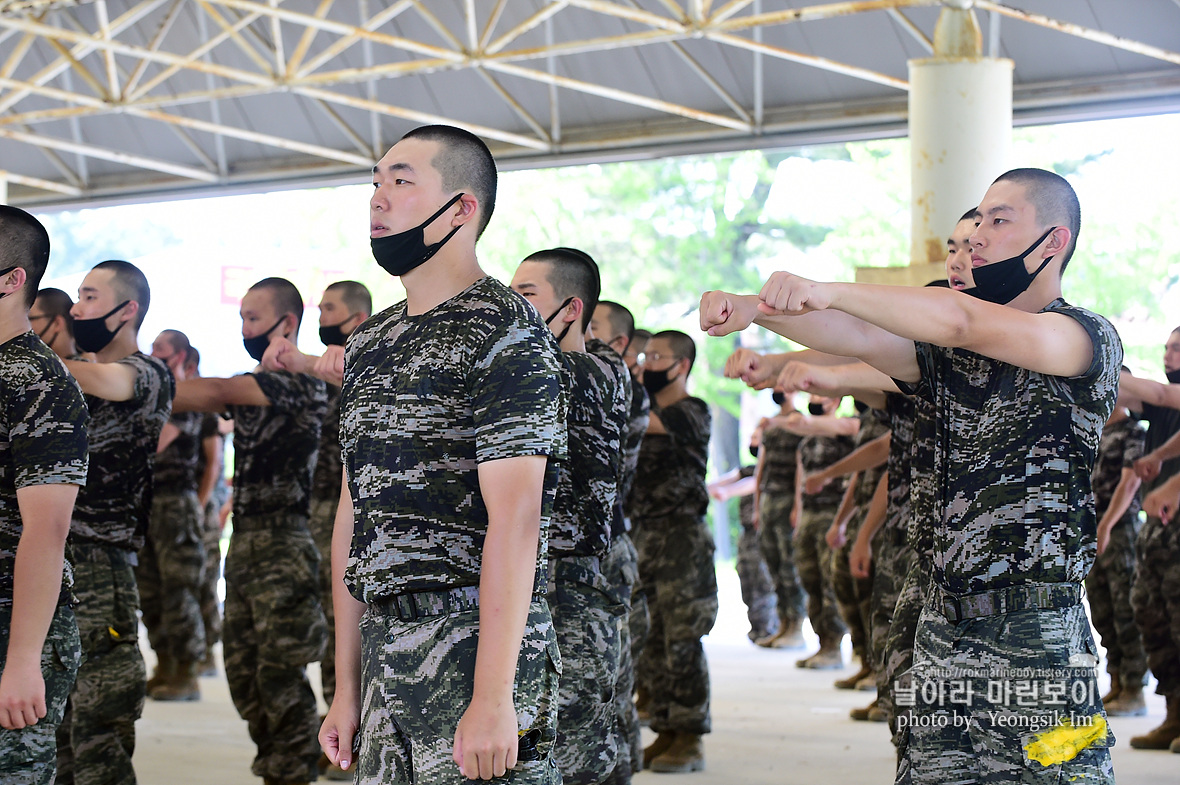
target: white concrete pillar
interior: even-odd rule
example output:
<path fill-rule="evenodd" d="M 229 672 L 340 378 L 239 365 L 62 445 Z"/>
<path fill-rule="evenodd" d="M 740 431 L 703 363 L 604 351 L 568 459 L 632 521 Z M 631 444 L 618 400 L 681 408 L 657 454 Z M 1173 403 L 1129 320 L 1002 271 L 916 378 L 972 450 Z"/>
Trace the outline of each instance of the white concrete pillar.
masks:
<path fill-rule="evenodd" d="M 6 171 L 0 170 L 0 204 L 8 204 L 8 196 Z"/>
<path fill-rule="evenodd" d="M 912 206 L 911 265 L 944 261 L 946 237 L 963 212 L 976 205 L 992 181 L 1009 168 L 1012 122 L 1012 60 L 982 57 L 981 35 L 971 9 L 944 7 L 935 31 L 934 57 L 910 61 L 909 131 L 911 144 Z"/>

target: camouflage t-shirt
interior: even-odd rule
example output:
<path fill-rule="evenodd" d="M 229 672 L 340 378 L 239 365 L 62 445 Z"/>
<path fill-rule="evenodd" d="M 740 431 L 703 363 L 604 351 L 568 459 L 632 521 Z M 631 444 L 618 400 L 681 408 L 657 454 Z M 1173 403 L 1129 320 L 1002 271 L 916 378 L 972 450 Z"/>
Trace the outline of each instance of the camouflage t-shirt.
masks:
<path fill-rule="evenodd" d="M 944 446 L 940 440 L 934 404 L 925 398 L 917 396 L 909 396 L 913 404 L 914 420 L 909 479 L 910 485 L 909 501 L 911 518 L 907 534 L 907 545 L 919 556 L 928 559 L 932 558 L 934 530 L 942 516 L 940 488 L 941 476 L 936 471 L 936 467 L 941 465 Z"/>
<path fill-rule="evenodd" d="M 797 452 L 803 437 L 782 427 L 770 427 L 763 431 L 759 452 L 763 463 L 760 479 L 760 492 L 795 493 Z"/>
<path fill-rule="evenodd" d="M 626 427 L 630 406 L 629 374 L 621 357 L 602 341 L 594 340 L 587 343 L 586 352 L 562 352 L 562 375 L 568 402 L 567 425 L 569 458 L 559 466 L 558 483 L 549 533 L 549 557 L 572 556 L 603 556 L 609 550 L 613 509 L 617 494 L 622 458 L 622 435 Z"/>
<path fill-rule="evenodd" d="M 708 499 L 705 477 L 712 417 L 705 401 L 694 397 L 687 397 L 665 408 L 654 410 L 668 433 L 662 434 L 647 433 L 642 442 L 633 491 L 633 516 L 639 520 L 671 516 L 703 517 L 707 509 Z"/>
<path fill-rule="evenodd" d="M 623 442 L 622 473 L 618 497 L 623 504 L 625 514 L 629 517 L 633 515 L 631 497 L 641 446 L 650 420 L 650 400 L 646 389 L 632 378 L 630 385 L 630 410 Z"/>
<path fill-rule="evenodd" d="M 827 467 L 848 455 L 853 450 L 853 438 L 844 436 L 807 436 L 802 439 L 797 449 L 800 461 L 805 477 Z M 843 476 L 830 481 L 818 493 L 810 495 L 804 494 L 802 504 L 810 509 L 838 507 L 847 487 L 848 476 Z"/>
<path fill-rule="evenodd" d="M 234 421 L 234 458 L 233 511 L 236 518 L 284 513 L 308 517 L 310 511 L 311 483 L 320 436 L 321 423 L 326 413 L 327 401 L 326 383 L 312 376 L 284 371 L 262 371 L 251 374 L 269 402 L 269 406 L 234 405 L 227 408 Z"/>
<path fill-rule="evenodd" d="M 939 513 L 934 532 L 934 580 L 950 593 L 966 594 L 1028 583 L 1081 582 L 1088 573 L 1096 553 L 1096 517 L 1090 479 L 1103 426 L 1114 406 L 1123 351 L 1117 332 L 1106 319 L 1057 299 L 1043 310 L 1073 317 L 1088 332 L 1094 349 L 1091 365 L 1078 377 L 1068 378 L 1043 375 L 967 351 L 917 344 L 917 357 L 922 378 L 915 390 L 935 405 L 936 449 L 934 471 Z"/>
<path fill-rule="evenodd" d="M 910 524 L 910 478 L 914 431 L 914 397 L 888 391 L 885 395 L 885 413 L 891 433 L 890 448 L 886 464 L 888 474 L 887 489 L 887 509 L 884 530 L 907 531 Z"/>
<path fill-rule="evenodd" d="M 1100 518 L 1110 504 L 1122 476 L 1122 470 L 1132 468 L 1135 461 L 1145 454 L 1146 431 L 1135 419 L 1126 418 L 1105 427 L 1102 433 L 1096 463 L 1091 476 L 1097 514 Z M 1140 509 L 1140 493 L 1135 493 L 1132 498 L 1124 517 L 1135 517 Z"/>
<path fill-rule="evenodd" d="M 197 478 L 198 486 L 206 470 L 207 462 L 204 446 L 205 440 L 211 437 L 218 437 L 222 449 L 224 450 L 224 439 L 219 432 L 219 425 L 220 415 L 207 412 L 201 414 L 199 437 L 198 459 L 195 472 Z M 228 495 L 228 488 L 225 482 L 224 466 L 216 481 L 211 499 L 220 507 Z"/>
<path fill-rule="evenodd" d="M 540 570 L 547 559 L 546 540 L 557 474 L 557 461 L 566 455 L 566 405 L 560 377 L 561 362 L 556 340 L 528 302 L 493 278 L 486 277 L 422 315 L 409 315 L 404 301 L 367 320 L 350 336 L 345 355 L 340 440 L 354 511 L 354 532 L 345 578 L 351 593 L 363 603 L 405 592 L 478 585 L 488 518 L 477 475 L 478 464 L 502 459 L 549 455 L 541 507 L 541 541 L 536 564 Z"/>
<path fill-rule="evenodd" d="M 340 388 L 327 384 L 328 396 L 327 411 L 323 421 L 315 469 L 313 477 L 312 498 L 316 500 L 336 500 L 340 497 L 342 470 L 339 435 L 340 413 L 339 408 Z"/>
<path fill-rule="evenodd" d="M 751 529 L 754 525 L 754 493 L 742 495 L 739 499 L 739 515 L 741 526 L 746 529 Z M 754 476 L 756 472 L 756 466 L 752 465 L 739 467 L 739 477 L 745 479 Z"/>
<path fill-rule="evenodd" d="M 86 486 L 78 494 L 71 525 L 71 538 L 139 551 L 143 544 L 151 505 L 153 464 L 162 428 L 170 417 L 176 382 L 171 372 L 161 360 L 137 352 L 117 361 L 135 371 L 134 395 L 127 401 L 110 401 L 89 395 L 85 397 L 90 412 L 89 435 L 89 467 Z"/>
<path fill-rule="evenodd" d="M 198 480 L 197 469 L 201 452 L 201 427 L 204 414 L 197 412 L 175 413 L 168 421 L 180 431 L 164 450 L 156 454 L 153 474 L 155 494 L 175 495 L 196 490 Z"/>
<path fill-rule="evenodd" d="M 63 484 L 84 485 L 87 472 L 87 426 L 88 414 L 81 390 L 54 353 L 30 330 L 0 345 L 0 608 L 12 606 L 15 553 L 24 527 L 15 495 L 18 489 L 38 485 Z M 63 589 L 68 589 L 72 582 L 68 563 L 63 573 Z"/>

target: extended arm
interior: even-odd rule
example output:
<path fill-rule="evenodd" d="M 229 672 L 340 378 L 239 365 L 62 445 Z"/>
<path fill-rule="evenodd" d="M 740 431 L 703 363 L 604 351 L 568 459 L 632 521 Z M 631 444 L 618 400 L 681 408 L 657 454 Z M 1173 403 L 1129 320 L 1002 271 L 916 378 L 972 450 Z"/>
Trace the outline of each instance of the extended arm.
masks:
<path fill-rule="evenodd" d="M 852 436 L 856 434 L 860 426 L 859 419 L 852 417 L 840 417 L 829 415 L 814 416 L 795 412 L 785 417 L 777 417 L 771 418 L 771 425 L 784 428 L 800 436 L 821 436 L 825 437 Z"/>
<path fill-rule="evenodd" d="M 876 488 L 865 517 L 862 522 L 850 554 L 850 571 L 855 578 L 865 579 L 870 577 L 872 557 L 872 540 L 885 523 L 888 505 L 888 472 L 883 472 Z"/>
<path fill-rule="evenodd" d="M 232 405 L 269 406 L 270 402 L 253 376 L 248 374 L 227 378 L 198 378 L 181 381 L 177 383 L 173 407 L 173 412 L 195 411 L 219 413 L 225 411 L 227 407 Z"/>
<path fill-rule="evenodd" d="M 784 366 L 775 383 L 776 388 L 788 393 L 803 391 L 815 393 L 828 397 L 841 397 L 850 395 L 877 409 L 884 408 L 884 392 L 900 392 L 892 378 L 865 363 L 861 362 L 831 366 L 820 366 L 808 363 L 790 362 Z"/>
<path fill-rule="evenodd" d="M 65 546 L 78 485 L 31 485 L 17 490 L 16 494 L 23 527 L 15 555 L 12 615 L 5 665 L 0 680 L 0 728 L 20 729 L 37 723 L 47 712 L 44 680 L 41 670 L 41 652 L 59 600 Z"/>
<path fill-rule="evenodd" d="M 1097 530 L 1098 554 L 1103 553 L 1108 542 L 1111 530 L 1127 511 L 1141 484 L 1141 480 L 1132 468 L 1124 467 L 1121 472 L 1120 481 L 1113 494 Z"/>
<path fill-rule="evenodd" d="M 1151 404 L 1156 406 L 1180 409 L 1180 385 L 1171 385 L 1137 377 L 1124 370 L 1120 375 L 1119 394 L 1118 404 L 1134 411 L 1141 411 L 1144 403 Z"/>
<path fill-rule="evenodd" d="M 858 508 L 854 503 L 856 486 L 859 479 L 859 474 L 854 473 L 849 477 L 848 484 L 826 536 L 826 540 L 830 548 L 836 550 L 842 547 L 846 542 L 846 528 L 849 521 Z"/>
<path fill-rule="evenodd" d="M 481 563 L 479 629 L 472 698 L 455 731 L 454 758 L 467 779 L 499 777 L 517 762 L 517 718 L 512 698 L 517 664 L 535 580 L 535 565 L 539 546 L 541 503 L 547 456 L 537 455 L 488 461 L 478 465 L 478 477 L 489 520 Z"/>
<path fill-rule="evenodd" d="M 888 457 L 892 433 L 887 433 L 863 445 L 839 460 L 811 475 L 806 480 L 806 490 L 810 493 L 816 492 L 830 480 L 855 472 L 865 471 L 883 465 Z M 813 489 L 812 482 L 818 483 Z"/>
<path fill-rule="evenodd" d="M 809 349 L 789 352 L 762 354 L 748 348 L 738 348 L 727 360 L 722 373 L 727 378 L 739 378 L 752 388 L 759 390 L 772 387 L 776 377 L 788 362 L 797 361 L 823 366 L 849 362 L 849 358 L 835 356 Z"/>
<path fill-rule="evenodd" d="M 86 394 L 111 401 L 126 401 L 134 397 L 136 373 L 131 366 L 121 363 L 102 363 L 65 360 L 64 364 L 77 381 L 82 390 Z"/>
<path fill-rule="evenodd" d="M 1180 456 L 1180 432 L 1172 436 L 1160 446 L 1135 461 L 1134 468 L 1136 474 L 1141 480 L 1150 482 L 1159 476 L 1163 462 Z"/>

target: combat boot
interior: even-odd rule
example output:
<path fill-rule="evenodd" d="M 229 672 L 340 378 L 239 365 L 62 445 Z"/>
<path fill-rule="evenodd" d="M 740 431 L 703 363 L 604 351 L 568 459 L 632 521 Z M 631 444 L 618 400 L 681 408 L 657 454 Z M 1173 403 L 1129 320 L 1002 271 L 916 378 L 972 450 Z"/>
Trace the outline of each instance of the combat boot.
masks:
<path fill-rule="evenodd" d="M 1168 750 L 1176 739 L 1180 738 L 1180 697 L 1169 697 L 1166 702 L 1167 712 L 1164 722 L 1159 726 L 1146 734 L 1130 738 L 1130 746 L 1137 749 L 1147 749 Z"/>
<path fill-rule="evenodd" d="M 854 720 L 861 721 L 884 722 L 887 718 L 883 709 L 880 708 L 879 701 L 876 699 L 867 706 L 862 708 L 855 708 L 850 711 L 850 718 Z"/>
<path fill-rule="evenodd" d="M 862 664 L 858 672 L 847 678 L 841 679 L 834 682 L 834 686 L 838 689 L 847 690 L 859 689 L 859 684 L 863 679 L 873 677 L 873 672 L 871 667 Z"/>
<path fill-rule="evenodd" d="M 827 640 L 821 639 L 819 651 L 807 659 L 796 664 L 800 667 L 819 670 L 830 670 L 844 668 L 844 662 L 840 646 L 840 638 Z"/>
<path fill-rule="evenodd" d="M 704 762 L 702 738 L 699 734 L 683 733 L 677 733 L 669 749 L 651 761 L 650 767 L 653 772 L 670 773 L 686 773 L 704 770 Z"/>
<path fill-rule="evenodd" d="M 771 648 L 790 649 L 802 648 L 805 644 L 805 640 L 802 633 L 802 620 L 797 620 L 793 622 L 784 622 L 780 628 L 780 631 L 770 646 Z"/>
<path fill-rule="evenodd" d="M 635 703 L 639 724 L 643 727 L 650 727 L 652 716 L 650 712 L 651 700 L 648 692 L 644 687 L 640 686 L 636 688 Z"/>
<path fill-rule="evenodd" d="M 1105 704 L 1105 709 L 1108 716 L 1146 716 L 1147 710 L 1142 685 L 1134 689 L 1128 686 L 1122 689 L 1116 698 Z"/>
<path fill-rule="evenodd" d="M 644 749 L 643 754 L 643 766 L 645 769 L 650 768 L 654 759 L 668 751 L 672 746 L 675 740 L 677 734 L 673 732 L 659 733 L 653 743 Z"/>
<path fill-rule="evenodd" d="M 216 660 L 211 647 L 207 651 L 205 658 L 201 662 L 199 666 L 197 675 L 202 678 L 215 677 L 218 675 Z"/>
<path fill-rule="evenodd" d="M 1110 689 L 1101 699 L 1104 705 L 1109 703 L 1117 699 L 1121 691 L 1120 677 L 1117 673 L 1110 673 Z"/>
<path fill-rule="evenodd" d="M 157 662 L 152 676 L 146 681 L 146 690 L 149 694 L 156 687 L 172 678 L 175 673 L 175 661 L 171 655 L 161 651 L 157 655 Z"/>
<path fill-rule="evenodd" d="M 148 696 L 157 701 L 200 701 L 200 690 L 196 675 L 198 663 L 191 661 L 177 661 L 172 678 L 165 680 L 148 692 Z"/>

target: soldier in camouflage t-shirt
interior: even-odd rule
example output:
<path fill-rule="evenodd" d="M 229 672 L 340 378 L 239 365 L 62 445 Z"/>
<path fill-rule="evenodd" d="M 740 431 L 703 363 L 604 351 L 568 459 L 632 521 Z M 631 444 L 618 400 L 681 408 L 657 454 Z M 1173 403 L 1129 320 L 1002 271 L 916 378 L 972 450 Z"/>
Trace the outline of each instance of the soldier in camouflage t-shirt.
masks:
<path fill-rule="evenodd" d="M 1080 224 L 1080 205 L 1067 180 L 1043 169 L 1017 169 L 999 176 L 982 198 L 971 240 L 974 287 L 968 292 L 861 284 L 818 283 L 787 273 L 774 273 L 756 297 L 707 292 L 701 303 L 701 325 L 713 334 L 725 334 L 755 321 L 818 350 L 855 357 L 887 373 L 932 403 L 935 434 L 934 500 L 934 554 L 931 592 L 919 621 L 914 654 L 911 725 L 903 731 L 898 783 L 1057 781 L 1114 782 L 1108 747 L 1114 742 L 1096 688 L 1096 649 L 1081 598 L 1081 584 L 1095 557 L 1096 523 L 1090 477 L 1103 424 L 1114 408 L 1123 347 L 1109 321 L 1061 300 L 1061 272 L 1071 257 Z"/>
<path fill-rule="evenodd" d="M 0 204 L 0 370 L 0 781 L 47 785 L 55 781 L 57 732 L 81 658 L 82 648 L 71 600 L 72 575 L 64 556 L 73 503 L 87 472 L 87 412 L 81 391 L 54 354 L 35 334 L 26 315 L 49 258 L 49 235 L 36 219 L 20 209 Z"/>
<path fill-rule="evenodd" d="M 97 362 L 65 362 L 85 394 L 90 414 L 88 478 L 74 508 L 70 537 L 75 571 L 76 612 L 85 656 L 71 695 L 69 716 L 58 734 L 58 782 L 80 784 L 132 780 L 135 722 L 142 713 L 146 674 L 137 638 L 139 601 L 134 566 L 148 527 L 152 489 L 152 468 L 161 430 L 169 418 L 175 381 L 164 362 L 138 352 L 137 335 L 151 295 L 143 273 L 126 261 L 101 262 L 83 279 L 73 311 L 75 335 L 80 351 L 96 353 Z"/>
<path fill-rule="evenodd" d="M 341 444 L 346 480 L 333 539 L 333 587 L 337 625 L 337 692 L 319 736 L 330 761 L 355 773 L 357 783 L 445 783 L 506 775 L 522 785 L 560 780 L 551 755 L 556 732 L 558 653 L 552 620 L 545 599 L 546 532 L 556 486 L 557 460 L 566 456 L 565 405 L 557 347 L 541 319 L 521 297 L 483 273 L 474 244 L 493 209 L 496 175 L 494 163 L 485 145 L 470 133 L 445 126 L 427 126 L 407 133 L 374 167 L 370 218 L 374 258 L 406 287 L 407 299 L 368 320 L 351 335 L 345 352 L 341 405 Z"/>
<path fill-rule="evenodd" d="M 327 400 L 326 383 L 303 373 L 258 371 L 233 377 L 188 379 L 179 384 L 175 406 L 178 411 L 226 412 L 234 419 L 233 531 L 225 563 L 226 598 L 223 637 L 226 673 L 234 705 L 247 724 L 257 750 L 251 772 L 273 783 L 305 782 L 316 777 L 319 754 L 316 743 L 317 704 L 304 667 L 322 656 L 328 632 L 318 594 L 318 554 L 308 528 L 311 482 Z M 241 299 L 244 345 L 254 359 L 260 359 L 267 342 L 297 335 L 304 304 L 298 290 L 286 279 L 267 278 L 253 285 Z"/>

